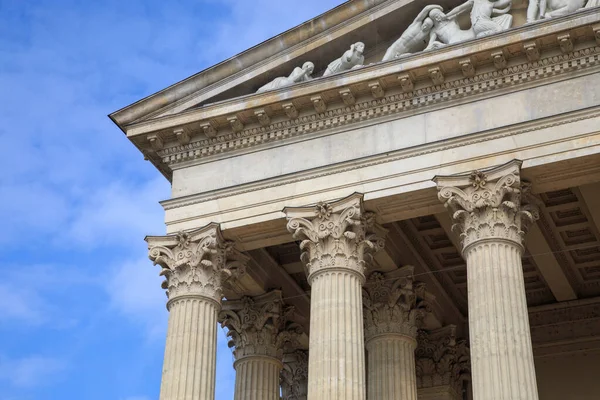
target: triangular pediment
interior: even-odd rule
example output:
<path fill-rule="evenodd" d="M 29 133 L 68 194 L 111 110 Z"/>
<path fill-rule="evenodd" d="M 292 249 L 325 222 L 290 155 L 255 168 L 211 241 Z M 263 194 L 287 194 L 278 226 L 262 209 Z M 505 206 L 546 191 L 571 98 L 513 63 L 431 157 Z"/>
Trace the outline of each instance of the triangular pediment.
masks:
<path fill-rule="evenodd" d="M 359 41 L 365 44 L 365 64 L 380 62 L 385 51 L 430 1 L 424 0 L 351 0 L 327 12 L 222 62 L 120 110 L 109 116 L 123 129 L 128 125 L 176 114 L 195 108 L 225 100 L 255 93 L 257 89 L 277 77 L 289 75 L 292 70 L 307 61 L 315 63 L 314 77 L 320 77 L 329 63 L 342 55 L 351 44 Z M 435 2 L 447 9 L 460 4 L 461 0 L 444 0 Z"/>
<path fill-rule="evenodd" d="M 240 153 L 277 140 L 295 140 L 295 136 L 316 133 L 349 124 L 358 124 L 372 118 L 388 118 L 390 114 L 408 115 L 427 106 L 446 107 L 445 102 L 464 101 L 465 96 L 492 96 L 491 89 L 545 78 L 549 65 L 562 62 L 562 57 L 580 57 L 581 53 L 573 54 L 574 42 L 600 41 L 600 16 L 595 8 L 581 9 L 576 13 L 525 25 L 527 5 L 523 0 L 512 0 L 512 26 L 496 33 L 449 43 L 431 51 L 418 51 L 385 61 L 381 60 L 387 50 L 419 15 L 433 16 L 426 1 L 388 0 L 367 3 L 353 0 L 311 21 L 309 25 L 304 24 L 119 111 L 109 115 L 147 158 L 170 180 L 174 168 Z M 322 77 L 324 70 L 359 40 L 365 44 L 363 66 Z M 275 78 L 285 76 L 308 60 L 314 63 L 313 79 L 257 93 L 258 89 Z M 455 24 L 455 30 L 473 29 L 467 12 Z M 453 0 L 442 6 L 447 12 L 466 3 L 460 0 Z M 348 17 L 347 5 L 363 5 L 359 10 L 351 7 L 352 15 Z M 541 70 L 523 75 L 520 70 Z M 318 22 L 328 29 L 311 27 Z"/>

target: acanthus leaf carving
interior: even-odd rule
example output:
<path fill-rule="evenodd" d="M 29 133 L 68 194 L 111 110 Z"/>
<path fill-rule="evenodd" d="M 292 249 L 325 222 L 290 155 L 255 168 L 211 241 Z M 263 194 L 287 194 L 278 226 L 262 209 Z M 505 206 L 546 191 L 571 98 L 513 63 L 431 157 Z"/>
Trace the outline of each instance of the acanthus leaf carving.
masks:
<path fill-rule="evenodd" d="M 456 327 L 453 325 L 449 325 L 431 332 L 419 331 L 418 338 L 418 345 L 415 353 L 416 359 L 417 384 L 419 389 L 446 385 L 452 387 L 458 394 L 462 393 L 463 381 L 470 380 L 470 353 L 466 340 L 460 340 L 456 338 Z"/>
<path fill-rule="evenodd" d="M 539 218 L 539 208 L 530 192 L 530 185 L 520 180 L 520 168 L 521 162 L 516 160 L 507 164 L 485 172 L 475 171 L 468 175 L 437 177 L 433 180 L 438 184 L 438 196 L 445 206 L 451 213 L 454 223 L 452 230 L 460 232 L 460 237 L 464 250 L 471 244 L 484 239 L 496 238 L 512 241 L 522 246 L 527 231 L 530 225 Z"/>
<path fill-rule="evenodd" d="M 307 400 L 308 384 L 308 352 L 303 350 L 297 350 L 295 351 L 284 355 L 283 364 L 283 368 L 281 374 L 281 378 L 282 400 Z"/>
<path fill-rule="evenodd" d="M 302 328 L 291 320 L 294 308 L 283 304 L 281 291 L 275 290 L 263 295 L 252 298 L 245 296 L 238 300 L 228 300 L 224 301 L 222 310 L 219 315 L 220 325 L 228 329 L 227 335 L 230 339 L 228 344 L 230 348 L 234 348 L 234 353 L 236 360 L 249 356 L 258 355 L 273 357 L 281 361 L 285 346 L 297 346 L 299 337 L 302 333 Z"/>
<path fill-rule="evenodd" d="M 166 291 L 169 302 L 181 296 L 196 295 L 207 297 L 217 302 L 221 301 L 223 290 L 229 280 L 239 278 L 245 271 L 245 264 L 248 257 L 235 250 L 233 242 L 224 240 L 217 224 L 212 224 L 192 232 L 181 232 L 175 235 L 145 238 L 148 244 L 150 261 L 161 267 L 160 276 L 166 277 L 161 286 Z"/>
<path fill-rule="evenodd" d="M 413 278 L 413 266 L 406 266 L 391 273 L 386 274 L 375 272 L 371 274 L 363 289 L 363 298 L 365 333 L 365 337 L 367 341 L 379 335 L 393 333 L 403 335 L 415 339 L 418 330 L 422 325 L 423 320 L 430 308 L 425 300 L 425 283 L 415 282 Z"/>
<path fill-rule="evenodd" d="M 353 195 L 347 198 L 334 203 L 319 202 L 314 207 L 288 208 L 284 210 L 288 217 L 287 229 L 293 234 L 294 239 L 300 240 L 301 260 L 305 264 L 309 281 L 314 273 L 330 268 L 339 268 L 352 270 L 364 277 L 365 266 L 372 261 L 372 254 L 384 246 L 384 230 L 376 225 L 374 213 L 365 212 L 362 206 L 362 195 Z"/>

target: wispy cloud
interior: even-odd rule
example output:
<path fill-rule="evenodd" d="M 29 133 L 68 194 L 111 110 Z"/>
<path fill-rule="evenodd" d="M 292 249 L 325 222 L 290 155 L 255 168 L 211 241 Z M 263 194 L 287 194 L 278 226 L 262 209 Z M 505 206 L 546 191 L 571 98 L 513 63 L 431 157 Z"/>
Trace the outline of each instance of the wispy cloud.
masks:
<path fill-rule="evenodd" d="M 108 119 L 107 114 L 189 76 L 343 2 L 339 0 L 305 0 L 298 6 L 275 0 L 176 0 L 168 2 L 149 0 L 82 2 L 78 0 L 0 0 L 0 142 L 5 150 L 0 161 L 0 220 L 4 229 L 0 230 L 0 268 L 3 274 L 0 295 L 9 306 L 0 315 L 0 332 L 15 331 L 6 335 L 10 352 L 0 356 L 0 386 L 10 386 L 19 390 L 1 393 L 3 398 L 28 399 L 68 398 L 142 400 L 157 398 L 161 366 L 161 345 L 166 327 L 165 297 L 158 271 L 147 258 L 143 235 L 164 233 L 163 212 L 157 202 L 169 197 L 169 184 Z M 217 400 L 231 399 L 235 377 L 232 355 L 220 330 L 219 339 Z M 119 379 L 110 368 L 118 352 L 138 378 Z M 85 365 L 85 375 L 69 364 L 65 359 Z M 138 343 L 140 337 L 153 339 L 152 344 Z M 52 358 L 55 353 L 68 354 L 68 359 Z M 157 356 L 146 356 L 149 346 Z"/>
<path fill-rule="evenodd" d="M 12 387 L 29 389 L 50 384 L 54 381 L 61 378 L 67 368 L 67 364 L 64 360 L 36 355 L 17 359 L 0 358 L 0 379 Z"/>

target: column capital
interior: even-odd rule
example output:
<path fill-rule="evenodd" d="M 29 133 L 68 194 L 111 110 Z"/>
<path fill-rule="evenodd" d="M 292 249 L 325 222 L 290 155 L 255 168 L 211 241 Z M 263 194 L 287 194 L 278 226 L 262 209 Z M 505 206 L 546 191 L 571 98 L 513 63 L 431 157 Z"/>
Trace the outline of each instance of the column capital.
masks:
<path fill-rule="evenodd" d="M 237 361 L 249 356 L 264 356 L 278 359 L 281 363 L 283 355 L 284 346 L 289 343 L 295 344 L 303 331 L 298 324 L 293 323 L 290 318 L 295 308 L 283 304 L 281 291 L 274 290 L 261 296 L 251 297 L 245 296 L 238 300 L 225 300 L 218 319 L 222 327 L 228 328 L 229 346 L 234 348 L 234 355 Z"/>
<path fill-rule="evenodd" d="M 365 338 L 367 342 L 376 337 L 389 334 L 403 335 L 414 340 L 425 316 L 429 309 L 425 297 L 425 283 L 415 282 L 413 278 L 414 267 L 406 266 L 386 274 L 375 272 L 370 275 L 363 289 L 364 318 L 365 322 Z"/>
<path fill-rule="evenodd" d="M 181 232 L 175 235 L 161 236 L 147 236 L 145 239 L 148 244 L 150 260 L 162 268 L 160 275 L 166 277 L 161 288 L 166 289 L 170 304 L 174 299 L 189 296 L 194 297 L 198 296 L 205 297 L 219 303 L 221 302 L 223 288 L 227 281 L 238 277 L 245 272 L 245 267 L 248 257 L 234 249 L 234 243 L 223 238 L 219 225 L 212 223 L 202 228 L 189 232 Z"/>
<path fill-rule="evenodd" d="M 419 389 L 443 386 L 447 386 L 454 390 L 459 396 L 462 393 L 463 381 L 470 379 L 470 354 L 469 349 L 465 340 L 460 340 L 456 338 L 456 325 L 449 325 L 442 328 L 429 332 L 419 331 L 416 355 L 417 384 Z"/>
<path fill-rule="evenodd" d="M 288 219 L 287 229 L 293 234 L 294 239 L 301 240 L 300 248 L 302 252 L 301 259 L 305 265 L 309 282 L 321 271 L 333 269 L 348 269 L 360 275 L 364 280 L 365 265 L 372 260 L 372 254 L 384 246 L 385 230 L 377 225 L 375 221 L 375 214 L 364 210 L 362 194 L 356 193 L 348 197 L 331 203 L 320 202 L 313 206 L 287 208 L 283 210 Z"/>
<path fill-rule="evenodd" d="M 308 382 L 308 352 L 304 350 L 296 350 L 296 351 L 285 354 L 283 360 L 283 367 L 281 375 L 282 400 L 307 400 Z"/>
<path fill-rule="evenodd" d="M 439 198 L 451 213 L 454 224 L 453 230 L 457 229 L 461 232 L 460 237 L 464 252 L 472 244 L 491 239 L 495 241 L 504 240 L 517 243 L 522 249 L 527 228 L 539 218 L 539 209 L 530 193 L 530 184 L 521 181 L 520 175 L 521 161 L 514 160 L 506 164 L 484 171 L 474 171 L 468 174 L 449 176 L 436 176 L 433 180 L 437 185 Z"/>

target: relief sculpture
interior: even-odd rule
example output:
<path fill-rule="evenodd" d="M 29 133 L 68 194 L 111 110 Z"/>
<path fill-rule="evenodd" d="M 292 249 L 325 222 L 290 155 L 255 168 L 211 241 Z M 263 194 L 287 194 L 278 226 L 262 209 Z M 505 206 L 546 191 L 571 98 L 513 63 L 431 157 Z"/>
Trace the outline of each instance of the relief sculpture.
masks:
<path fill-rule="evenodd" d="M 311 62 L 307 62 L 301 67 L 296 67 L 291 74 L 287 77 L 280 77 L 276 78 L 272 81 L 263 86 L 258 89 L 257 93 L 260 93 L 285 87 L 298 83 L 307 81 L 312 79 L 312 74 L 314 70 L 314 64 Z"/>
<path fill-rule="evenodd" d="M 446 13 L 441 5 L 426 5 L 401 35 L 387 50 L 381 61 L 387 61 L 410 55 L 418 52 L 434 50 L 449 45 L 487 36 L 510 29 L 513 22 L 513 17 L 510 13 L 512 6 L 512 0 L 468 0 Z M 566 15 L 581 9 L 600 6 L 600 0 L 529 0 L 527 11 L 527 23 L 532 23 L 537 21 Z M 360 41 L 351 45 L 349 50 L 345 51 L 341 57 L 329 63 L 322 77 L 362 67 L 365 60 L 365 44 Z M 258 93 L 277 89 L 313 79 L 312 74 L 315 68 L 314 63 L 306 62 L 302 68 L 298 67 L 287 77 L 279 77 L 258 89 Z M 469 13 L 470 27 L 466 30 L 459 25 L 458 18 Z"/>
<path fill-rule="evenodd" d="M 574 12 L 584 7 L 593 7 L 598 5 L 599 1 L 597 0 L 589 0 L 586 6 L 586 0 L 530 0 L 527 11 L 527 22 L 530 23 L 542 19 L 546 19 L 563 16 Z"/>
<path fill-rule="evenodd" d="M 328 76 L 336 73 L 345 71 L 362 66 L 364 63 L 364 52 L 365 46 L 363 42 L 358 42 L 350 46 L 352 47 L 347 51 L 339 58 L 330 63 L 327 68 L 323 75 L 324 76 Z"/>
<path fill-rule="evenodd" d="M 431 17 L 430 18 L 432 10 L 442 11 L 442 7 L 438 5 L 429 5 L 424 8 L 404 32 L 397 41 L 392 44 L 388 49 L 385 54 L 382 61 L 386 61 L 420 51 L 422 51 L 429 41 L 434 23 Z"/>

